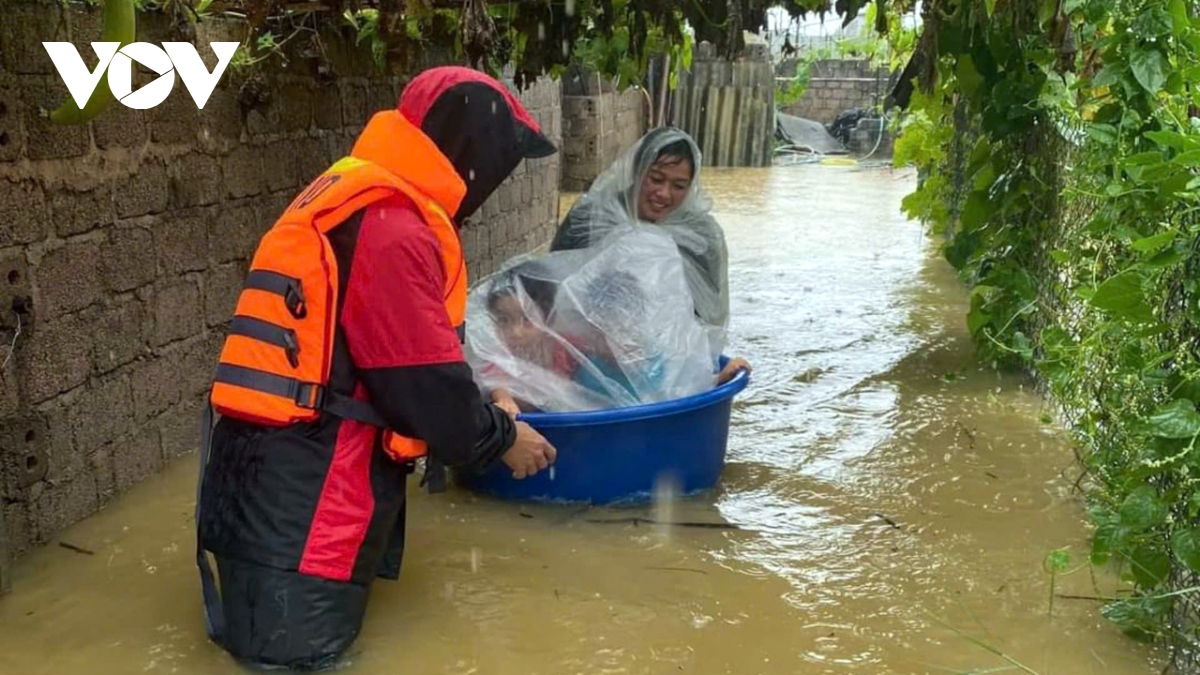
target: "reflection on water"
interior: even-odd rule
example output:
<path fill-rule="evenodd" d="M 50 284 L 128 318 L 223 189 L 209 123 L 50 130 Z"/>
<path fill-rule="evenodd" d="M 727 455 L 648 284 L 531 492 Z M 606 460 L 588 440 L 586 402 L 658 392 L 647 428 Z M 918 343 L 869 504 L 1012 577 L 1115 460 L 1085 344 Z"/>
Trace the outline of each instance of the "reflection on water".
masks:
<path fill-rule="evenodd" d="M 1016 379 L 999 376 L 976 363 L 964 328 L 965 292 L 916 225 L 901 218 L 897 204 L 913 183 L 909 173 L 807 167 L 709 172 L 707 179 L 730 244 L 733 315 L 732 350 L 755 363 L 755 382 L 735 407 L 729 464 L 718 492 L 657 511 L 679 522 L 726 522 L 731 529 L 676 527 L 670 532 L 630 521 L 631 516 L 655 518 L 655 511 L 536 507 L 499 503 L 461 492 L 431 497 L 414 490 L 407 555 L 401 582 L 376 584 L 366 627 L 347 664 L 354 673 L 540 674 L 669 673 L 995 673 L 1015 666 L 964 638 L 975 637 L 1039 673 L 1158 673 L 1159 657 L 1104 623 L 1091 602 L 1062 600 L 1047 614 L 1049 583 L 1040 563 L 1049 550 L 1067 545 L 1081 561 L 1088 544 L 1082 508 L 1069 491 L 1073 457 L 1060 430 L 1037 422 L 1042 403 Z M 60 538 L 96 553 L 90 556 L 54 546 L 35 552 L 17 566 L 15 593 L 0 602 L 0 673 L 227 673 L 234 669 L 227 656 L 204 640 L 190 526 L 195 459 L 186 459 Z M 1057 582 L 1062 593 L 1096 594 L 1086 569 Z"/>

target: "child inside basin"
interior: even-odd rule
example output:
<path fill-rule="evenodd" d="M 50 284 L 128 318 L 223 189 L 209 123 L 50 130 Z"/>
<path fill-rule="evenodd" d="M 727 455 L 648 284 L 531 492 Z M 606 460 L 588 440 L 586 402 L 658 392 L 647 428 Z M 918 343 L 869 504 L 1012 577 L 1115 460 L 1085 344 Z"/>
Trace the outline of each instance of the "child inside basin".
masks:
<path fill-rule="evenodd" d="M 584 250 L 556 252 L 540 259 L 516 262 L 471 294 L 467 325 L 467 355 L 481 387 L 490 392 L 495 402 L 511 412 L 518 410 L 571 411 L 604 409 L 670 400 L 696 394 L 713 386 L 715 369 L 705 329 L 694 314 L 679 252 L 670 237 L 646 227 L 630 227 L 614 233 L 601 245 Z M 736 363 L 720 373 L 720 382 L 730 379 L 737 371 Z"/>

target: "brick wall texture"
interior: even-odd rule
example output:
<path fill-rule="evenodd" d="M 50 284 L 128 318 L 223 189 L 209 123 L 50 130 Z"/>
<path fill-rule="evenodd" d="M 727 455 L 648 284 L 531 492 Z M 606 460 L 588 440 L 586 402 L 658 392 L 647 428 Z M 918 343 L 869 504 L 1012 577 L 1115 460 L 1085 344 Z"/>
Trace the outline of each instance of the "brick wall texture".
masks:
<path fill-rule="evenodd" d="M 873 109 L 877 104 L 881 104 L 890 89 L 888 69 L 872 67 L 869 60 L 824 60 L 814 63 L 809 85 L 799 101 L 783 108 L 783 112 L 830 125 L 840 113 L 855 108 Z"/>
<path fill-rule="evenodd" d="M 609 91 L 587 95 L 563 95 L 562 100 L 562 190 L 569 192 L 585 192 L 594 179 L 646 132 L 646 101 L 642 91 L 630 89 L 623 92 Z"/>
<path fill-rule="evenodd" d="M 320 74 L 302 59 L 249 74 L 228 72 L 201 112 L 179 84 L 163 105 L 143 112 L 116 104 L 87 126 L 52 126 L 39 111 L 55 107 L 68 95 L 40 42 L 66 39 L 82 45 L 100 34 L 100 13 L 78 4 L 62 8 L 53 1 L 5 0 L 0 12 L 0 364 L 0 521 L 7 527 L 10 552 L 20 554 L 95 511 L 173 459 L 197 449 L 201 404 L 222 338 L 256 242 L 304 184 L 346 153 L 371 112 L 394 106 L 404 78 L 375 71 L 367 55 L 333 38 L 325 40 L 333 75 Z M 560 161 L 557 156 L 524 164 L 463 231 L 471 274 L 479 280 L 510 256 L 536 248 L 550 238 L 556 221 Z M 562 131 L 559 85 L 544 80 L 520 95 L 557 143 Z M 172 40 L 160 15 L 140 14 L 139 41 Z M 204 22 L 196 39 L 200 43 L 229 38 L 234 27 Z M 206 45 L 200 52 L 214 63 Z"/>

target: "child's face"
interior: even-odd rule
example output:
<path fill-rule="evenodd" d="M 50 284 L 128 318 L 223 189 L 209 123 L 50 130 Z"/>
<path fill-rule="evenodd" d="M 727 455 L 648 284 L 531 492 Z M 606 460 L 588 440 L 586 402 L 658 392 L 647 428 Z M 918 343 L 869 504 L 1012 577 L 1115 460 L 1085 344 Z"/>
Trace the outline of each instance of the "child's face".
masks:
<path fill-rule="evenodd" d="M 535 353 L 543 338 L 542 330 L 530 319 L 518 299 L 513 295 L 506 295 L 494 301 L 491 310 L 492 317 L 504 342 L 515 355 L 524 357 Z"/>

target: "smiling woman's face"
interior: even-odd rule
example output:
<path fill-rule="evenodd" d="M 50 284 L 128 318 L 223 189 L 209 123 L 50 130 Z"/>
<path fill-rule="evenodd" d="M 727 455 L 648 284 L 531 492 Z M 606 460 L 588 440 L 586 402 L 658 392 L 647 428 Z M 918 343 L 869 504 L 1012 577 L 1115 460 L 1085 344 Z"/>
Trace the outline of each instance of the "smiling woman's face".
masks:
<path fill-rule="evenodd" d="M 638 197 L 638 218 L 648 222 L 657 222 L 665 217 L 679 205 L 687 195 L 693 175 L 693 165 L 687 158 L 668 156 L 662 156 L 652 165 L 643 178 Z"/>

